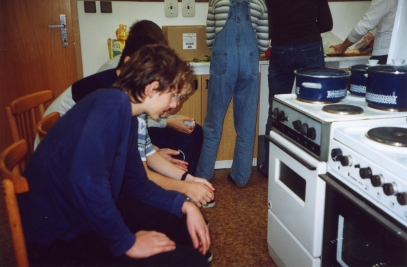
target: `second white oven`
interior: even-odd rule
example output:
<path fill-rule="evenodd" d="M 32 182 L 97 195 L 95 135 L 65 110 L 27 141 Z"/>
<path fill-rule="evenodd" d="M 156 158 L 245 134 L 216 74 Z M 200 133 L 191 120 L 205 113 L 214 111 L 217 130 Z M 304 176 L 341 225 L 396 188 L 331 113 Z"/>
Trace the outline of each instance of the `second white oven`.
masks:
<path fill-rule="evenodd" d="M 268 197 L 270 210 L 311 255 L 316 258 L 321 256 L 322 248 L 323 218 L 325 195 L 325 182 L 317 175 L 326 173 L 326 162 L 321 162 L 316 159 L 274 131 L 271 131 L 268 137 L 270 148 L 269 175 L 269 182 Z M 279 244 L 271 244 L 275 247 Z"/>

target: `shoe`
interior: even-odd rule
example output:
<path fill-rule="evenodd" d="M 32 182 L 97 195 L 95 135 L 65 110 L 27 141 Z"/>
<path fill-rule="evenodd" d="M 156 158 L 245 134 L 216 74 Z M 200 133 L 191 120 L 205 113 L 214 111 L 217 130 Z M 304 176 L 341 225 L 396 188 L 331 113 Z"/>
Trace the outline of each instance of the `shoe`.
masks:
<path fill-rule="evenodd" d="M 227 177 L 229 181 L 233 182 L 237 187 L 242 188 L 246 187 L 246 184 L 240 184 L 235 181 L 232 177 L 231 178 L 230 172 Z"/>
<path fill-rule="evenodd" d="M 258 166 L 258 172 L 262 174 L 264 176 L 268 178 L 268 169 L 265 164 L 264 162 L 259 165 Z"/>
<path fill-rule="evenodd" d="M 211 251 L 208 250 L 206 254 L 205 253 L 205 258 L 206 258 L 208 263 L 210 263 L 213 259 L 213 253 L 212 255 Z"/>
<path fill-rule="evenodd" d="M 214 199 L 212 200 L 205 205 L 202 205 L 202 208 L 211 208 L 215 206 L 215 200 Z"/>

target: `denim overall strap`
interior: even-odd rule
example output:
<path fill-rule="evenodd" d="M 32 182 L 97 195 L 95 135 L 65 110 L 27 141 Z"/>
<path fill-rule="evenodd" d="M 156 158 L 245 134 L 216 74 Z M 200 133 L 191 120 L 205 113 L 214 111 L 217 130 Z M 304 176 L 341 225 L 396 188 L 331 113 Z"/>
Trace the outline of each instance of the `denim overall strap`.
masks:
<path fill-rule="evenodd" d="M 204 142 L 196 175 L 208 179 L 212 177 L 219 144 L 222 134 L 223 120 L 233 95 L 233 102 L 234 126 L 237 134 L 231 171 L 231 175 L 237 184 L 246 185 L 251 173 L 255 132 L 256 115 L 258 100 L 258 43 L 252 25 L 249 0 L 231 0 L 227 20 L 224 27 L 215 37 L 210 66 L 210 77 L 208 87 L 207 114 L 204 121 Z M 232 144 L 229 149 L 234 149 Z"/>

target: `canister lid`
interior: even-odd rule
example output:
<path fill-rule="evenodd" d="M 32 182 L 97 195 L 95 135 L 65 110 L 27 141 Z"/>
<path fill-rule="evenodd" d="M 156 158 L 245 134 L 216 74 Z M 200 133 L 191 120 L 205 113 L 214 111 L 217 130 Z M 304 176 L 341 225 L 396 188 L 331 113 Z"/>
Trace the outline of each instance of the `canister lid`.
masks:
<path fill-rule="evenodd" d="M 376 72 L 389 74 L 402 75 L 406 75 L 407 73 L 407 65 L 399 65 L 401 66 L 393 65 L 379 65 L 377 66 L 369 67 L 368 70 L 368 72 Z"/>
<path fill-rule="evenodd" d="M 370 67 L 366 64 L 356 64 L 358 65 L 353 65 L 348 68 L 352 71 L 361 71 L 366 72 L 368 67 Z"/>
<path fill-rule="evenodd" d="M 330 68 L 324 67 L 320 68 L 310 67 L 309 68 L 305 68 L 299 69 L 294 71 L 294 73 L 301 76 L 305 76 L 317 78 L 332 78 L 349 77 L 350 73 L 346 71 L 339 69 Z"/>

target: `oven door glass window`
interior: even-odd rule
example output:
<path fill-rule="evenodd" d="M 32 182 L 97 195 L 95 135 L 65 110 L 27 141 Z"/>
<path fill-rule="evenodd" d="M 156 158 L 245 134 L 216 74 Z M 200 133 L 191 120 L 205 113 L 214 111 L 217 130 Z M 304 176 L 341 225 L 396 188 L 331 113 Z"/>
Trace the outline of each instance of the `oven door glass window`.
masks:
<path fill-rule="evenodd" d="M 394 229 L 388 228 L 376 218 L 350 201 L 327 184 L 326 195 L 324 230 L 322 260 L 322 266 L 389 266 L 407 266 L 407 240 L 399 235 Z M 384 220 L 391 220 L 391 218 L 386 218 L 383 212 Z"/>
<path fill-rule="evenodd" d="M 304 179 L 298 174 L 285 164 L 279 160 L 280 166 L 279 180 L 283 183 L 294 193 L 301 199 L 305 202 L 306 188 L 306 180 Z"/>

